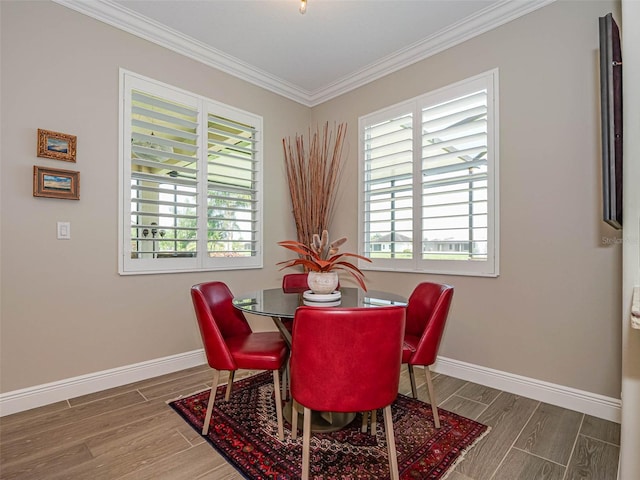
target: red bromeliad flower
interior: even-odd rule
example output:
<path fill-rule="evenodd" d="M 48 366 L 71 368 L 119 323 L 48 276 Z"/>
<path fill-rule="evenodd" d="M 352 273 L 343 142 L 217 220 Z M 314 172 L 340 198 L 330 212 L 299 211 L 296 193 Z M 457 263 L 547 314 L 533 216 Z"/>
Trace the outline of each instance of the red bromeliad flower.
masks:
<path fill-rule="evenodd" d="M 343 237 L 329 244 L 328 233 L 325 229 L 321 236 L 314 233 L 312 245 L 308 246 L 300 242 L 289 240 L 278 242 L 278 244 L 302 256 L 302 258 L 293 259 L 277 263 L 277 265 L 283 265 L 280 270 L 298 265 L 303 266 L 307 271 L 322 272 L 328 272 L 338 270 L 342 270 L 346 271 L 353 276 L 361 287 L 366 291 L 363 272 L 356 266 L 352 263 L 346 260 L 345 257 L 357 258 L 368 262 L 372 262 L 369 258 L 353 253 L 338 253 L 339 247 L 346 242 L 347 238 Z"/>

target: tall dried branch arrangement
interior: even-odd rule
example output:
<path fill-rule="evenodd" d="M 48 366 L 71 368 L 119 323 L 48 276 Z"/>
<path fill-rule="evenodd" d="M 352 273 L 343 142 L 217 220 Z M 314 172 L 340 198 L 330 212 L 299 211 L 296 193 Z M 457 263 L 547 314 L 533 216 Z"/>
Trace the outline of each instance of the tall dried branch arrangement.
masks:
<path fill-rule="evenodd" d="M 339 124 L 334 139 L 334 133 L 330 130 L 327 122 L 322 130 L 318 127 L 312 136 L 309 129 L 310 143 L 307 150 L 303 135 L 296 135 L 295 144 L 292 144 L 290 139 L 283 139 L 284 154 L 287 178 L 290 192 L 293 213 L 299 242 L 305 245 L 311 245 L 313 241 L 313 235 L 328 230 L 334 209 L 336 198 L 336 191 L 339 183 L 342 164 L 343 143 L 347 127 L 346 123 Z"/>

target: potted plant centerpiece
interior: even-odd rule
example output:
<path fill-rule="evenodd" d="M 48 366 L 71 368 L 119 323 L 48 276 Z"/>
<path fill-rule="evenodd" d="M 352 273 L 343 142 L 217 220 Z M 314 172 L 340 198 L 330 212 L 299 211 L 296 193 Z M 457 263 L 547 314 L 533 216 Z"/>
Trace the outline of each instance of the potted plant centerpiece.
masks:
<path fill-rule="evenodd" d="M 368 258 L 352 253 L 339 253 L 339 247 L 345 243 L 347 238 L 343 237 L 330 243 L 328 231 L 324 230 L 321 235 L 314 233 L 312 243 L 308 246 L 300 242 L 290 240 L 278 242 L 278 244 L 302 256 L 303 257 L 280 262 L 276 265 L 285 265 L 279 270 L 298 265 L 302 266 L 309 272 L 307 281 L 310 289 L 316 294 L 329 294 L 335 290 L 339 282 L 338 271 L 343 270 L 352 275 L 360 286 L 366 291 L 363 272 L 351 262 L 347 261 L 344 257 L 352 257 L 371 262 Z"/>

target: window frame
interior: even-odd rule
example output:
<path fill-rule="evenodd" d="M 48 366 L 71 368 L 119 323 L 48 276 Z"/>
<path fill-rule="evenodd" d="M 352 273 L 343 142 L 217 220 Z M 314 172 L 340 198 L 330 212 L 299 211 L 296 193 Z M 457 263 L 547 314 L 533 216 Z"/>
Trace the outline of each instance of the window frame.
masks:
<path fill-rule="evenodd" d="M 381 271 L 392 271 L 454 275 L 495 277 L 499 275 L 499 135 L 498 69 L 494 69 L 359 117 L 358 121 L 359 143 L 358 169 L 359 195 L 358 242 L 359 254 L 365 256 L 366 199 L 365 170 L 365 129 L 369 126 L 392 119 L 401 114 L 412 114 L 412 132 L 422 132 L 422 109 L 432 105 L 455 99 L 480 87 L 487 89 L 487 260 L 422 259 L 422 139 L 422 135 L 412 134 L 412 158 L 413 186 L 412 190 L 413 226 L 412 259 L 389 259 L 372 257 L 372 263 L 359 261 L 358 265 L 362 270 Z"/>
<path fill-rule="evenodd" d="M 124 69 L 120 69 L 119 116 L 119 147 L 118 270 L 120 275 L 128 275 L 250 269 L 263 268 L 263 150 L 262 146 L 263 120 L 261 116 L 227 105 L 205 97 Z M 197 255 L 192 257 L 154 258 L 131 258 L 132 251 L 131 222 L 131 183 L 134 179 L 131 170 L 131 143 L 128 136 L 132 117 L 130 108 L 132 93 L 136 89 L 172 101 L 197 108 L 197 125 L 198 147 L 196 188 L 197 206 Z M 255 142 L 257 146 L 253 157 L 255 186 L 255 202 L 257 211 L 255 215 L 255 255 L 243 257 L 211 257 L 208 253 L 207 242 L 208 182 L 207 184 L 208 141 L 207 128 L 210 114 L 231 119 L 235 122 L 255 126 L 256 132 Z"/>

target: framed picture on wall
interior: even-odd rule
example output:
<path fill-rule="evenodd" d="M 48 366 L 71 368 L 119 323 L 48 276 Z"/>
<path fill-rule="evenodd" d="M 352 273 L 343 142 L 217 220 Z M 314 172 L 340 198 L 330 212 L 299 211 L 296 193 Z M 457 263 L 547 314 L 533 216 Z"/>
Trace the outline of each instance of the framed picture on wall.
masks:
<path fill-rule="evenodd" d="M 47 158 L 71 162 L 76 162 L 76 148 L 77 140 L 76 136 L 66 134 L 42 129 L 38 129 L 38 135 L 37 156 Z"/>
<path fill-rule="evenodd" d="M 33 197 L 44 197 L 79 200 L 79 193 L 80 183 L 79 172 L 67 170 L 49 168 L 38 166 L 34 166 L 33 177 Z"/>

